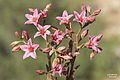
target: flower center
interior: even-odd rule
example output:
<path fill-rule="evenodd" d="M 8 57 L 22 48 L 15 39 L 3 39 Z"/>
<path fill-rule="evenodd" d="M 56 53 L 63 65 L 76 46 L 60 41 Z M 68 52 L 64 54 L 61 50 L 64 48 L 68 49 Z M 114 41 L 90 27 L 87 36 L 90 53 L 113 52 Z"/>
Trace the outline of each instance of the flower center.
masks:
<path fill-rule="evenodd" d="M 30 52 L 34 52 L 34 48 L 30 47 L 29 50 Z"/>
<path fill-rule="evenodd" d="M 34 22 L 38 21 L 37 20 L 37 17 L 33 17 L 32 20 Z"/>
<path fill-rule="evenodd" d="M 83 22 L 85 20 L 83 18 L 79 18 L 80 22 Z"/>
<path fill-rule="evenodd" d="M 57 67 L 56 69 L 55 67 L 55 71 L 59 71 L 61 70 Z"/>
<path fill-rule="evenodd" d="M 69 22 L 67 21 L 69 20 L 65 19 L 62 21 Z"/>
<path fill-rule="evenodd" d="M 58 39 L 57 36 L 52 36 L 53 40 L 57 41 L 56 40 Z"/>
<path fill-rule="evenodd" d="M 47 32 L 43 29 L 41 29 L 40 34 L 44 35 L 44 33 Z"/>

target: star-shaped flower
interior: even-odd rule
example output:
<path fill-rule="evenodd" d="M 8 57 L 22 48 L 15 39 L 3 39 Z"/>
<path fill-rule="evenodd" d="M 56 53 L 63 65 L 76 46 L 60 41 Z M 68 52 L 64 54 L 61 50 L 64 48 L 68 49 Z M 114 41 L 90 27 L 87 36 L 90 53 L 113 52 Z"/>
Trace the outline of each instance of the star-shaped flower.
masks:
<path fill-rule="evenodd" d="M 37 26 L 39 18 L 40 18 L 40 14 L 39 14 L 37 9 L 36 9 L 34 10 L 33 11 L 33 15 L 29 14 L 25 14 L 25 16 L 28 20 L 24 23 L 27 24 L 35 24 L 33 25 Z"/>
<path fill-rule="evenodd" d="M 61 64 L 57 64 L 53 66 L 53 74 L 58 73 L 61 77 L 62 73 L 63 75 L 66 74 L 66 69 L 62 67 L 62 65 Z"/>
<path fill-rule="evenodd" d="M 60 24 L 59 22 L 60 26 L 62 24 L 68 24 L 69 23 L 69 19 L 74 15 L 72 14 L 68 15 L 67 11 L 65 9 L 61 18 L 60 16 L 56 17 L 57 20 L 60 20 Z"/>
<path fill-rule="evenodd" d="M 59 33 L 59 31 L 55 31 L 54 34 L 51 34 L 51 40 L 58 45 L 62 40 L 64 38 L 65 34 L 63 33 Z"/>
<path fill-rule="evenodd" d="M 101 53 L 101 48 L 97 47 L 99 44 L 99 42 L 98 42 L 102 37 L 104 35 L 100 34 L 102 35 L 94 36 L 90 37 L 89 40 L 85 45 L 85 47 L 92 49 L 94 50 L 92 51 L 95 51 L 97 53 Z"/>
<path fill-rule="evenodd" d="M 30 56 L 35 59 L 36 59 L 37 55 L 36 57 L 36 51 L 35 53 L 36 49 L 40 46 L 37 44 L 32 44 L 32 40 L 30 39 L 29 39 L 27 44 L 26 45 L 22 45 L 20 46 L 21 50 L 25 51 L 25 55 L 24 53 L 23 58 L 24 59 Z"/>
<path fill-rule="evenodd" d="M 74 11 L 75 18 L 72 20 L 78 22 L 83 25 L 85 23 L 86 19 L 86 11 L 84 10 L 79 14 L 78 12 Z"/>
<path fill-rule="evenodd" d="M 50 25 L 46 25 L 42 27 L 42 26 L 38 24 L 37 28 L 39 32 L 36 32 L 36 35 L 35 33 L 34 38 L 39 37 L 37 36 L 42 36 L 46 41 L 46 35 L 50 35 L 50 31 L 48 30 L 47 29 L 51 27 Z"/>

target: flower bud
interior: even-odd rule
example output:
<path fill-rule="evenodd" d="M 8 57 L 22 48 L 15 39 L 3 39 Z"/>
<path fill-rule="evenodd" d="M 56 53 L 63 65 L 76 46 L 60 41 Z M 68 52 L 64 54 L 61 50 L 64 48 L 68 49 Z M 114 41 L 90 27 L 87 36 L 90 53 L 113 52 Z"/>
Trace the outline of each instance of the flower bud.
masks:
<path fill-rule="evenodd" d="M 20 36 L 18 32 L 16 30 L 15 35 L 17 38 L 20 38 Z"/>
<path fill-rule="evenodd" d="M 60 63 L 59 62 L 59 60 L 60 59 L 56 58 L 53 60 L 52 67 L 54 68 L 56 64 Z"/>
<path fill-rule="evenodd" d="M 22 31 L 22 38 L 26 40 L 30 39 L 29 38 L 27 31 Z"/>
<path fill-rule="evenodd" d="M 10 46 L 14 47 L 15 46 L 21 42 L 22 41 L 15 41 L 11 43 Z"/>
<path fill-rule="evenodd" d="M 66 48 L 65 46 L 62 46 L 58 48 L 57 51 L 60 52 L 64 51 Z"/>
<path fill-rule="evenodd" d="M 45 53 L 49 53 L 51 49 L 50 48 L 46 48 L 42 50 L 44 54 Z"/>
<path fill-rule="evenodd" d="M 36 70 L 36 73 L 39 75 L 45 75 L 43 74 L 47 73 L 42 70 Z"/>
<path fill-rule="evenodd" d="M 74 55 L 76 56 L 80 55 L 80 52 L 75 52 Z"/>
<path fill-rule="evenodd" d="M 20 46 L 19 45 L 15 47 L 12 49 L 12 52 L 16 52 L 20 50 Z"/>
<path fill-rule="evenodd" d="M 91 10 L 91 6 L 89 4 L 87 7 L 87 12 L 89 12 L 90 14 Z"/>
<path fill-rule="evenodd" d="M 90 60 L 94 60 L 93 59 L 95 55 L 93 52 L 90 54 Z"/>
<path fill-rule="evenodd" d="M 84 30 L 81 35 L 81 37 L 82 39 L 88 35 L 89 30 L 87 29 L 88 30 Z"/>
<path fill-rule="evenodd" d="M 95 21 L 95 17 L 87 17 L 87 21 L 91 23 Z"/>
<path fill-rule="evenodd" d="M 34 9 L 30 8 L 28 9 L 30 13 L 34 13 Z"/>
<path fill-rule="evenodd" d="M 84 5 L 82 5 L 81 8 L 81 10 L 86 10 L 86 6 Z"/>
<path fill-rule="evenodd" d="M 50 2 L 48 5 L 47 3 L 46 9 L 49 9 L 52 5 Z"/>
<path fill-rule="evenodd" d="M 72 59 L 72 57 L 67 55 L 63 56 L 59 56 L 62 58 L 66 60 L 68 60 Z"/>
<path fill-rule="evenodd" d="M 100 34 L 99 35 L 95 37 L 97 41 L 102 40 L 100 39 L 104 36 L 101 34 Z"/>
<path fill-rule="evenodd" d="M 95 11 L 94 11 L 92 15 L 94 16 L 98 15 L 101 11 L 102 10 L 97 10 Z"/>

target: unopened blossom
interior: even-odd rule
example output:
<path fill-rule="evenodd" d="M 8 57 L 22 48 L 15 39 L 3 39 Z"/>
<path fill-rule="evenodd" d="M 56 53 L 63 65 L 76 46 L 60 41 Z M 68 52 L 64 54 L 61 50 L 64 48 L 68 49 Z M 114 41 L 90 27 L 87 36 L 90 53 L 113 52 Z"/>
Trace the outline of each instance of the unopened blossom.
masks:
<path fill-rule="evenodd" d="M 64 33 L 60 33 L 59 31 L 55 31 L 54 34 L 51 34 L 51 39 L 49 39 L 53 41 L 52 42 L 56 43 L 58 46 L 59 42 L 60 44 L 65 35 Z"/>
<path fill-rule="evenodd" d="M 90 16 L 85 19 L 89 22 L 87 23 L 91 23 L 94 22 L 96 17 L 94 16 L 92 17 Z"/>
<path fill-rule="evenodd" d="M 97 47 L 99 45 L 99 41 L 102 37 L 104 35 L 101 34 L 97 36 L 94 36 L 90 37 L 88 42 L 86 44 L 85 42 L 85 47 L 89 48 L 96 52 L 97 53 L 101 53 L 101 48 Z"/>
<path fill-rule="evenodd" d="M 78 12 L 74 11 L 75 18 L 72 20 L 78 22 L 82 25 L 85 23 L 86 19 L 86 11 L 84 10 L 79 14 Z"/>
<path fill-rule="evenodd" d="M 60 20 L 60 24 L 59 22 L 60 26 L 62 24 L 68 24 L 69 23 L 69 19 L 74 15 L 72 14 L 68 15 L 67 11 L 65 9 L 63 13 L 61 18 L 60 16 L 56 17 L 57 20 Z"/>
<path fill-rule="evenodd" d="M 20 45 L 16 46 L 12 49 L 12 52 L 18 52 L 20 49 Z"/>
<path fill-rule="evenodd" d="M 29 39 L 27 44 L 26 45 L 22 45 L 20 46 L 21 50 L 25 51 L 25 54 L 23 55 L 23 59 L 28 58 L 30 56 L 35 59 L 36 59 L 37 55 L 36 57 L 36 51 L 35 53 L 36 49 L 40 46 L 37 44 L 33 44 L 31 39 Z"/>
<path fill-rule="evenodd" d="M 86 8 L 87 12 L 91 13 L 89 12 L 91 12 L 91 6 L 89 4 Z"/>
<path fill-rule="evenodd" d="M 38 75 L 42 75 L 46 74 L 46 72 L 42 70 L 36 70 L 36 72 Z"/>
<path fill-rule="evenodd" d="M 92 52 L 89 57 L 90 57 L 90 60 L 92 60 L 95 56 L 96 55 Z"/>
<path fill-rule="evenodd" d="M 80 52 L 75 52 L 74 55 L 76 56 L 80 55 Z"/>
<path fill-rule="evenodd" d="M 30 13 L 34 13 L 34 9 L 30 8 L 28 9 Z"/>
<path fill-rule="evenodd" d="M 53 74 L 58 73 L 60 76 L 65 73 L 62 72 L 65 72 L 66 69 L 61 67 L 63 66 L 61 64 L 57 64 L 53 66 Z"/>
<path fill-rule="evenodd" d="M 52 26 L 48 25 L 42 26 L 38 24 L 37 28 L 39 32 L 36 32 L 35 36 L 34 34 L 34 38 L 35 38 L 39 36 L 42 36 L 46 41 L 46 35 L 50 35 L 50 31 L 48 29 Z"/>
<path fill-rule="evenodd" d="M 29 14 L 25 14 L 25 16 L 28 20 L 24 23 L 27 24 L 35 24 L 33 25 L 37 26 L 40 16 L 40 14 L 39 14 L 37 9 L 33 10 L 33 15 Z"/>
<path fill-rule="evenodd" d="M 16 30 L 15 35 L 17 38 L 20 38 L 20 35 Z"/>
<path fill-rule="evenodd" d="M 44 10 L 43 11 L 41 10 L 40 16 L 43 18 L 47 17 L 47 15 L 48 9 L 53 5 L 51 4 L 47 4 Z"/>
<path fill-rule="evenodd" d="M 96 16 L 96 15 L 100 14 L 101 10 L 97 10 L 95 11 L 94 11 L 92 15 Z"/>
<path fill-rule="evenodd" d="M 26 40 L 30 39 L 29 38 L 28 32 L 24 30 L 23 32 L 22 30 L 22 38 Z"/>
<path fill-rule="evenodd" d="M 82 39 L 88 35 L 89 30 L 87 29 L 88 30 L 84 30 L 81 35 L 81 37 Z"/>

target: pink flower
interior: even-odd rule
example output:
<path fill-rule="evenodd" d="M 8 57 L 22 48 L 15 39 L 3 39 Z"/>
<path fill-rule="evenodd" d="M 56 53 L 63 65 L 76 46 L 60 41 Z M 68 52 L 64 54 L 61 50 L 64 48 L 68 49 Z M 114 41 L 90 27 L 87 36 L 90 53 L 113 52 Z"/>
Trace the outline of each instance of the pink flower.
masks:
<path fill-rule="evenodd" d="M 97 53 L 101 53 L 101 48 L 97 47 L 99 44 L 99 42 L 98 42 L 102 37 L 104 35 L 100 34 L 102 35 L 94 36 L 90 37 L 89 40 L 85 45 L 85 47 L 92 49 L 94 50 L 92 51 L 95 51 Z"/>
<path fill-rule="evenodd" d="M 25 17 L 29 20 L 24 23 L 26 24 L 35 24 L 33 25 L 37 26 L 39 18 L 40 18 L 40 14 L 39 14 L 37 9 L 31 11 L 32 12 L 33 11 L 33 15 L 29 14 L 25 14 Z"/>
<path fill-rule="evenodd" d="M 61 67 L 63 66 L 61 64 L 57 64 L 53 66 L 53 74 L 58 73 L 60 76 L 66 72 L 66 69 Z"/>
<path fill-rule="evenodd" d="M 36 49 L 40 46 L 37 44 L 32 44 L 32 40 L 30 39 L 29 39 L 27 44 L 26 45 L 22 45 L 20 46 L 21 50 L 25 51 L 25 55 L 24 53 L 23 58 L 24 59 L 30 56 L 35 59 L 36 59 L 37 55 L 36 57 L 36 51 L 35 53 Z"/>
<path fill-rule="evenodd" d="M 62 25 L 60 24 L 68 24 L 69 23 L 69 19 L 73 16 L 73 14 L 69 15 L 68 14 L 66 10 L 64 10 L 62 17 L 58 17 L 60 16 L 56 17 L 56 19 L 62 21 L 58 24 Z"/>
<path fill-rule="evenodd" d="M 55 33 L 51 35 L 51 40 L 58 45 L 62 40 L 64 38 L 65 34 L 63 33 L 59 33 L 59 31 L 55 31 Z"/>
<path fill-rule="evenodd" d="M 48 30 L 47 29 L 51 27 L 50 25 L 46 25 L 42 27 L 42 26 L 38 24 L 37 28 L 39 32 L 36 32 L 36 35 L 35 33 L 34 38 L 39 37 L 37 36 L 42 36 L 46 41 L 46 35 L 50 35 L 50 31 Z"/>
<path fill-rule="evenodd" d="M 86 19 L 86 11 L 84 10 L 79 14 L 78 12 L 74 11 L 75 19 L 74 17 L 73 21 L 76 21 L 83 25 L 85 23 Z"/>

